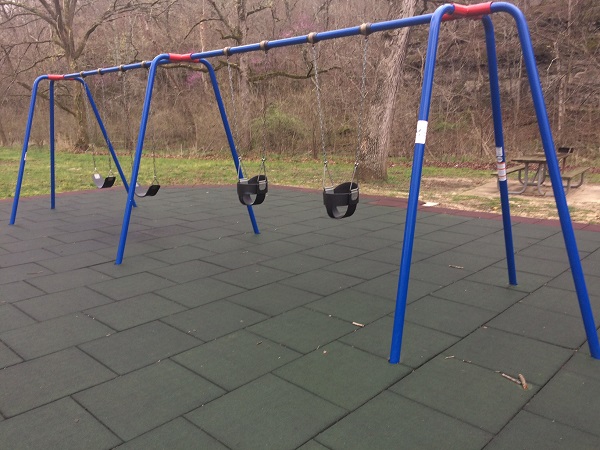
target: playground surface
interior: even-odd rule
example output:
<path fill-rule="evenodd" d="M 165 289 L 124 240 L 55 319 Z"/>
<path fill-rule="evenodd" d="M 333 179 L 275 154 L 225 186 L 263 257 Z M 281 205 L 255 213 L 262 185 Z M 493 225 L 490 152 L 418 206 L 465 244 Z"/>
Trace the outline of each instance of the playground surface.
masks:
<path fill-rule="evenodd" d="M 560 228 L 555 221 L 512 217 L 519 285 L 509 287 L 500 215 L 420 207 L 417 219 L 401 364 L 388 364 L 405 210 L 403 200 L 363 196 L 354 216 L 338 221 L 327 218 L 320 192 L 271 186 L 268 199 L 254 210 L 262 234 L 254 236 L 246 210 L 238 201 L 234 187 L 199 186 L 187 188 L 162 188 L 156 197 L 140 200 L 133 212 L 123 265 L 114 265 L 126 197 L 123 189 L 58 194 L 56 210 L 49 210 L 49 197 L 22 198 L 15 226 L 8 226 L 11 201 L 0 201 L 0 369 L 0 434 L 4 448 L 100 449 L 104 448 L 301 449 L 600 449 L 600 362 L 590 358 Z M 576 236 L 596 321 L 600 319 L 600 226 L 576 225 Z"/>

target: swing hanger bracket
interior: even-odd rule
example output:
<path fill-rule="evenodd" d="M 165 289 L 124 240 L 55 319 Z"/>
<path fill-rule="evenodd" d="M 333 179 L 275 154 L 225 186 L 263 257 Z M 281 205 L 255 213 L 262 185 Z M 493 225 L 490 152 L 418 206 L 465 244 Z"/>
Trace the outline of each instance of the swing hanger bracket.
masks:
<path fill-rule="evenodd" d="M 371 23 L 364 23 L 359 26 L 359 33 L 364 36 L 369 36 L 367 35 L 371 34 Z"/>
<path fill-rule="evenodd" d="M 312 32 L 307 35 L 307 42 L 314 44 L 318 42 L 319 42 L 318 33 L 316 32 Z"/>

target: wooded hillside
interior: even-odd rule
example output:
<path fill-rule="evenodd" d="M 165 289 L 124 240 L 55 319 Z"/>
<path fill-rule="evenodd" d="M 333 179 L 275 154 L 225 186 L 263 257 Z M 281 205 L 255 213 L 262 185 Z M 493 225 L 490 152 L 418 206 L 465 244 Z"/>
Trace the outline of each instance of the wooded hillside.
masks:
<path fill-rule="evenodd" d="M 0 145 L 21 145 L 33 80 L 43 73 L 67 73 L 151 59 L 160 52 L 189 53 L 275 39 L 389 19 L 400 1 L 322 0 L 160 0 L 146 1 L 96 0 L 52 2 L 46 0 L 0 1 Z M 556 145 L 576 147 L 582 155 L 597 159 L 600 152 L 600 6 L 598 0 L 515 0 L 528 19 Z M 311 48 L 307 44 L 229 58 L 238 111 L 238 144 L 242 153 L 258 155 L 264 138 L 269 153 L 320 158 L 321 149 Z M 494 161 L 494 147 L 483 31 L 480 21 L 462 20 L 442 24 L 426 154 L 429 159 L 470 158 Z M 226 142 L 207 75 L 195 64 L 160 69 L 148 133 L 148 145 L 160 152 L 184 156 L 208 156 L 226 148 Z M 318 60 L 328 152 L 351 159 L 355 151 L 363 56 L 363 37 L 354 37 L 317 44 Z M 541 148 L 514 23 L 506 14 L 493 15 L 497 40 L 507 154 L 516 154 Z M 145 70 L 87 78 L 117 152 L 131 152 L 137 135 L 146 80 Z M 413 148 L 428 30 L 424 25 L 411 31 L 401 82 L 398 91 L 388 154 L 410 156 Z M 88 138 L 101 147 L 101 136 L 82 108 L 79 83 L 57 83 L 57 130 L 59 150 L 86 149 Z M 365 82 L 368 101 L 375 88 L 377 63 L 385 54 L 389 34 L 379 33 L 369 36 Z M 47 84 L 42 86 L 32 137 L 34 145 L 48 144 Z M 214 61 L 225 102 L 230 105 L 229 77 L 225 57 Z M 417 14 L 432 12 L 442 1 L 414 0 Z"/>

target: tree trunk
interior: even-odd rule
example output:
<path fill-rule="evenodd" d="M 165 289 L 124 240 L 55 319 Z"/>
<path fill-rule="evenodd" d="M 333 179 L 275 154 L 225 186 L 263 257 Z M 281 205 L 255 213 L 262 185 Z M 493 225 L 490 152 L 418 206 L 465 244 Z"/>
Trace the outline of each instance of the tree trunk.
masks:
<path fill-rule="evenodd" d="M 383 180 L 387 178 L 387 163 L 392 123 L 396 101 L 396 96 L 403 72 L 403 66 L 408 46 L 410 28 L 405 28 L 385 34 L 383 57 L 379 60 L 375 70 L 376 76 L 375 86 L 367 112 L 364 136 L 360 151 L 359 159 L 360 177 L 364 179 L 370 179 Z M 390 13 L 395 17 L 414 17 L 417 0 L 402 0 Z"/>

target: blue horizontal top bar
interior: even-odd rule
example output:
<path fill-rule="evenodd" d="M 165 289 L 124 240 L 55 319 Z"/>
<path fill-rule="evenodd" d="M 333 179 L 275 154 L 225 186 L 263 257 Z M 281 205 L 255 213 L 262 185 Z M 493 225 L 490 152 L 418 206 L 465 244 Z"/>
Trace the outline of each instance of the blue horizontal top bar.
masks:
<path fill-rule="evenodd" d="M 305 35 L 267 41 L 263 48 L 260 43 L 249 44 L 208 51 L 190 54 L 191 59 L 195 61 L 202 59 L 266 50 L 274 48 L 284 47 L 309 43 L 309 34 Z M 425 14 L 425 15 L 379 22 L 369 24 L 368 31 L 369 34 L 389 30 L 397 29 L 407 27 L 427 24 L 431 21 L 433 14 Z M 150 67 L 152 61 L 144 61 L 142 62 L 134 63 L 67 74 L 64 75 L 64 79 L 70 79 L 78 77 L 84 78 L 89 76 L 102 75 L 117 72 L 125 72 L 131 70 Z M 361 34 L 361 26 L 355 26 L 335 30 L 319 32 L 314 34 L 314 42 L 329 40 L 345 37 L 355 36 Z M 155 57 L 156 63 L 160 65 L 170 63 L 168 56 L 165 60 L 165 53 Z"/>

